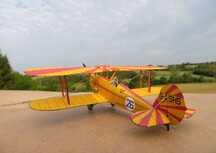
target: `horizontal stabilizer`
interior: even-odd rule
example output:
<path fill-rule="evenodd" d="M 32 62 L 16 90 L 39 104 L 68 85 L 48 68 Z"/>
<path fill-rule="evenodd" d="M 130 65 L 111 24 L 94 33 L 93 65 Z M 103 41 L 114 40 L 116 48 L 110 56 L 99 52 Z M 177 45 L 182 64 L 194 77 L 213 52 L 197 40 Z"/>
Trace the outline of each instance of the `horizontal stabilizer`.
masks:
<path fill-rule="evenodd" d="M 186 111 L 185 112 L 185 116 L 183 117 L 188 118 L 189 118 L 193 116 L 194 113 L 195 115 L 196 110 L 190 107 L 187 107 Z"/>
<path fill-rule="evenodd" d="M 102 96 L 103 95 L 96 93 L 98 94 L 87 94 L 83 95 L 71 96 L 69 97 L 70 101 L 70 104 L 68 104 L 67 99 L 66 97 L 58 97 L 42 99 L 35 100 L 33 101 L 29 104 L 30 108 L 37 110 L 45 110 L 43 111 L 50 110 L 58 110 L 63 109 L 76 107 L 99 103 L 108 102 L 108 100 Z"/>
<path fill-rule="evenodd" d="M 170 122 L 168 118 L 167 117 L 164 112 L 156 109 L 149 109 L 151 110 L 146 110 L 137 112 L 131 115 L 131 119 L 136 125 L 148 127 L 154 126 L 158 125 L 167 124 Z"/>

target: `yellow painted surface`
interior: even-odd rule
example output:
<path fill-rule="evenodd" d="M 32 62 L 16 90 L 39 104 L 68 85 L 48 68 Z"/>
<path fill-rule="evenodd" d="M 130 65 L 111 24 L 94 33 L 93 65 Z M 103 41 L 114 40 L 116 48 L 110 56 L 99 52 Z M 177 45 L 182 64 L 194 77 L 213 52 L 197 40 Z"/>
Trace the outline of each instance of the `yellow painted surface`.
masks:
<path fill-rule="evenodd" d="M 170 115 L 169 117 L 170 121 L 170 124 L 173 125 L 177 124 L 181 122 L 185 115 L 185 109 L 184 111 L 185 106 L 185 102 L 183 96 L 182 98 L 178 97 L 175 96 L 176 94 L 181 93 L 180 89 L 177 87 L 178 88 L 174 88 L 174 86 L 173 84 L 169 84 L 165 86 L 164 86 L 160 92 L 161 93 L 160 95 L 158 95 L 157 99 L 159 102 L 163 100 L 162 104 L 161 102 L 160 104 L 160 108 L 167 110 Z M 167 92 L 171 89 L 169 88 L 173 88 L 175 90 L 173 90 L 168 93 Z M 162 98 L 167 96 L 167 98 L 165 99 Z M 179 118 L 179 122 L 176 118 L 175 117 Z M 173 99 L 173 100 L 169 98 L 172 97 Z M 162 93 L 163 97 L 161 97 L 161 95 Z M 176 99 L 178 98 L 178 100 Z M 178 103 L 176 102 L 178 101 Z"/>
<path fill-rule="evenodd" d="M 134 119 L 133 120 L 134 123 L 138 125 L 140 121 L 148 115 L 151 111 L 152 110 L 147 110 L 146 112 L 141 115 L 140 115 Z M 139 113 L 141 112 L 136 112 Z M 136 113 L 135 112 L 135 114 L 136 114 Z"/>
<path fill-rule="evenodd" d="M 186 114 L 191 114 L 192 115 L 196 113 L 196 110 L 190 107 L 186 107 L 188 108 L 185 112 L 185 116 L 183 116 L 187 118 L 190 117 Z"/>
<path fill-rule="evenodd" d="M 143 66 L 109 66 L 104 65 L 104 66 L 86 67 L 62 67 L 56 68 L 58 67 L 50 68 L 38 68 L 28 69 L 24 71 L 24 73 L 35 76 L 43 76 L 47 77 L 54 76 L 64 76 L 78 74 L 95 73 L 99 73 L 111 71 L 124 71 L 141 70 L 153 70 L 162 69 L 166 69 L 165 67 L 161 67 Z"/>
<path fill-rule="evenodd" d="M 157 117 L 161 116 L 159 117 L 162 119 L 162 124 L 168 124 L 170 121 L 169 120 L 161 111 L 153 109 L 154 110 L 150 109 L 150 110 L 140 111 L 133 114 L 132 113 L 132 121 L 137 125 L 141 126 L 145 126 L 149 127 L 159 125 L 161 124 L 161 122 L 158 122 L 157 124 Z M 157 116 L 156 113 L 157 112 L 159 113 L 159 116 Z M 136 116 L 135 119 L 133 116 Z M 139 115 L 137 116 L 135 115 Z"/>
<path fill-rule="evenodd" d="M 99 93 L 105 97 L 109 102 L 114 104 L 124 109 L 126 109 L 132 112 L 135 112 L 148 109 L 152 109 L 152 108 L 151 104 L 149 104 L 143 101 L 144 99 L 138 94 L 132 90 L 121 84 L 116 84 L 116 86 L 115 87 L 112 83 L 114 82 L 112 80 L 101 76 L 96 74 L 91 74 L 90 77 L 90 84 L 93 90 L 96 91 L 97 88 L 98 92 Z M 128 97 L 130 97 L 133 99 L 135 108 L 133 110 L 129 110 L 126 106 L 125 102 Z M 141 90 L 140 92 L 142 92 Z M 151 94 L 153 94 L 152 92 Z"/>
<path fill-rule="evenodd" d="M 59 97 L 43 99 L 40 99 L 32 101 L 29 105 L 32 109 L 39 110 L 56 110 L 70 108 L 87 105 L 106 102 L 109 101 L 100 94 L 87 94 L 85 95 L 70 96 L 70 106 L 68 103 L 66 97 Z"/>
<path fill-rule="evenodd" d="M 161 117 L 161 118 L 165 124 L 171 123 L 170 122 L 170 120 L 166 117 L 168 116 L 164 115 L 160 110 L 159 113 Z"/>
<path fill-rule="evenodd" d="M 147 124 L 148 127 L 157 125 L 156 122 L 156 111 L 153 111 L 153 112 L 150 118 L 148 125 Z"/>
<path fill-rule="evenodd" d="M 133 89 L 131 90 L 140 96 L 146 96 L 150 95 L 159 94 L 161 89 L 161 87 L 151 87 L 151 92 L 148 92 L 148 88 L 141 88 Z"/>

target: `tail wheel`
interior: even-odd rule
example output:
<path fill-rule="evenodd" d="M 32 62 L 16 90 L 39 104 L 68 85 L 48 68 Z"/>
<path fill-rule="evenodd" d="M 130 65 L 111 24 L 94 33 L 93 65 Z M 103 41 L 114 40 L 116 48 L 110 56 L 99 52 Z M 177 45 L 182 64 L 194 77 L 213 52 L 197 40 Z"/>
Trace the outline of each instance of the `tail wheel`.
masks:
<path fill-rule="evenodd" d="M 165 124 L 166 128 L 167 126 L 167 131 L 171 130 L 170 129 L 170 124 Z"/>
<path fill-rule="evenodd" d="M 93 110 L 93 106 L 95 105 L 91 104 L 89 105 L 87 105 L 87 107 L 89 110 Z"/>

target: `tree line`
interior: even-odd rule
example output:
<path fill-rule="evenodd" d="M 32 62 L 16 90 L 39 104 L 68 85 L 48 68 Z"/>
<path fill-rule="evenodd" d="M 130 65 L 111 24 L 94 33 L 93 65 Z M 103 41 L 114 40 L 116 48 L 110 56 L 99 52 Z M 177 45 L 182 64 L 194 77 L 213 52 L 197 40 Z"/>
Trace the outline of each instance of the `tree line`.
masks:
<path fill-rule="evenodd" d="M 170 83 L 182 83 L 205 82 L 212 82 L 216 80 L 216 72 L 215 73 L 216 67 L 216 62 L 210 62 L 208 63 L 200 63 L 196 64 L 190 63 L 183 63 L 179 65 L 170 65 L 167 70 L 151 71 L 151 85 L 162 85 Z M 21 74 L 13 70 L 6 55 L 2 55 L 0 51 L 0 89 L 11 90 L 37 90 L 56 91 L 60 91 L 60 89 L 58 77 L 34 77 L 26 75 Z M 91 91 L 89 84 L 89 74 L 83 74 L 81 75 L 75 75 L 67 77 L 69 90 L 70 92 Z M 117 72 L 116 76 L 117 76 L 119 83 L 123 83 L 130 88 L 139 88 L 139 71 L 123 71 L 121 72 Z M 147 71 L 143 71 L 143 81 L 144 87 L 147 86 Z M 165 74 L 169 74 L 167 77 L 157 73 L 161 71 Z M 206 76 L 215 78 L 210 80 L 205 78 Z M 105 76 L 111 74 L 104 73 Z"/>

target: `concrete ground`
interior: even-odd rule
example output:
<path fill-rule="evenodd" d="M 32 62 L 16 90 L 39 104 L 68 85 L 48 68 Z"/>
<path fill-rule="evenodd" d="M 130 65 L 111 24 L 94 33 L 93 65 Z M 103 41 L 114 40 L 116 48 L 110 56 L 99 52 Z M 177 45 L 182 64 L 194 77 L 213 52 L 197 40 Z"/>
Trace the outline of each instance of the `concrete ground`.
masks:
<path fill-rule="evenodd" d="M 131 122 L 130 117 L 131 113 L 118 107 L 113 107 L 108 103 L 99 104 L 94 107 L 93 111 L 88 111 L 87 107 L 81 107 L 57 111 L 39 111 L 31 110 L 28 106 L 28 101 L 38 98 L 50 97 L 60 95 L 60 93 L 54 92 L 30 91 L 0 91 L 0 153 L 40 153 L 44 152 L 49 153 L 70 152 L 77 153 L 110 153 L 129 153 L 133 152 L 140 153 L 140 152 L 153 153 L 163 152 L 170 153 L 216 153 L 216 94 L 184 94 L 186 103 L 189 106 L 197 109 L 197 113 L 192 118 L 183 120 L 180 124 L 171 127 L 168 133 L 165 126 L 158 126 L 149 128 L 137 126 Z M 147 96 L 146 99 L 152 103 L 157 96 Z"/>

